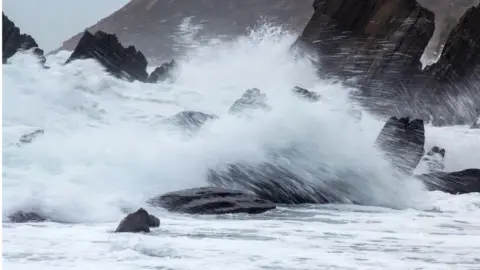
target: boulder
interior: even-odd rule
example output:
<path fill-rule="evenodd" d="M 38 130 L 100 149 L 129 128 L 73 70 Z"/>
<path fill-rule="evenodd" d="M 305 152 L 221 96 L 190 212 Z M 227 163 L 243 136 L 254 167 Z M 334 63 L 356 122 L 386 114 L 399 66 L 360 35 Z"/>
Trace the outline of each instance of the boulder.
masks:
<path fill-rule="evenodd" d="M 147 82 L 151 83 L 155 83 L 160 81 L 164 81 L 169 78 L 171 78 L 172 74 L 177 66 L 176 62 L 173 59 L 171 62 L 162 64 L 161 66 L 156 68 L 149 76 L 147 80 Z"/>
<path fill-rule="evenodd" d="M 425 130 L 423 120 L 417 119 L 411 120 L 407 117 L 401 118 L 391 117 L 385 124 L 376 139 L 375 143 L 385 154 L 392 164 L 401 171 L 408 174 L 412 173 L 419 163 L 424 153 L 425 137 Z"/>
<path fill-rule="evenodd" d="M 234 103 L 229 109 L 229 113 L 234 114 L 241 113 L 247 109 L 268 109 L 269 107 L 266 102 L 267 102 L 267 96 L 258 89 L 257 88 L 253 88 L 245 91 L 243 95 L 238 99 Z"/>
<path fill-rule="evenodd" d="M 41 63 L 44 64 L 46 60 L 43 54 L 45 53 L 41 50 L 36 42 L 33 37 L 27 34 L 21 34 L 20 30 L 2 11 L 3 35 L 2 51 L 3 59 L 3 63 L 6 63 L 7 59 L 14 55 L 17 51 L 28 50 L 32 50 L 33 53 L 39 57 Z"/>
<path fill-rule="evenodd" d="M 146 232 L 146 233 L 150 232 L 150 228 L 155 227 L 160 227 L 160 220 L 155 216 L 150 214 L 142 208 L 140 208 L 135 212 L 128 214 L 120 223 L 115 231 L 116 233 L 121 232 L 131 232 L 135 233 L 140 232 Z"/>
<path fill-rule="evenodd" d="M 424 182 L 428 190 L 433 191 L 441 191 L 446 193 L 455 194 L 477 193 L 480 192 L 480 169 L 465 169 L 465 170 L 453 172 L 439 172 L 424 174 L 417 176 L 417 177 Z"/>
<path fill-rule="evenodd" d="M 207 121 L 209 121 L 219 118 L 215 115 L 206 114 L 201 112 L 195 111 L 182 111 L 174 115 L 163 120 L 164 123 L 173 125 L 181 127 L 194 132 L 199 130 Z"/>
<path fill-rule="evenodd" d="M 86 30 L 78 43 L 75 49 L 65 64 L 67 64 L 78 59 L 95 59 L 110 73 L 114 76 L 120 78 L 124 78 L 131 81 L 136 80 L 143 82 L 147 82 L 148 74 L 146 70 L 148 63 L 144 55 L 133 46 L 123 47 L 115 34 L 109 34 L 98 30 L 94 35 L 87 31 Z"/>
<path fill-rule="evenodd" d="M 259 214 L 276 208 L 275 204 L 266 200 L 260 198 L 252 194 L 236 190 L 214 187 L 201 187 L 167 193 L 149 200 L 148 203 L 153 206 L 166 208 L 168 211 L 192 214 L 229 214 L 238 213 Z"/>

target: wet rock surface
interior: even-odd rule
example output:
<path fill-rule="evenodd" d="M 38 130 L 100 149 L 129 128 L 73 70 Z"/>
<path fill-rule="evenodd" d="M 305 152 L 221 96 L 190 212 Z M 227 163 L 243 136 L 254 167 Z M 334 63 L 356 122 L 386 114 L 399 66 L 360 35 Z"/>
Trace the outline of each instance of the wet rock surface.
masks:
<path fill-rule="evenodd" d="M 142 208 L 141 208 L 134 212 L 129 214 L 122 220 L 118 226 L 115 231 L 117 233 L 130 232 L 134 233 L 143 232 L 147 233 L 150 232 L 150 228 L 156 227 L 160 227 L 160 220 L 155 216 L 150 214 Z"/>
<path fill-rule="evenodd" d="M 236 190 L 214 187 L 202 187 L 198 188 L 177 191 L 164 194 L 153 198 L 148 201 L 149 205 L 166 208 L 168 211 L 192 214 L 229 214 L 238 213 L 259 214 L 276 208 L 275 204 L 252 194 Z"/>

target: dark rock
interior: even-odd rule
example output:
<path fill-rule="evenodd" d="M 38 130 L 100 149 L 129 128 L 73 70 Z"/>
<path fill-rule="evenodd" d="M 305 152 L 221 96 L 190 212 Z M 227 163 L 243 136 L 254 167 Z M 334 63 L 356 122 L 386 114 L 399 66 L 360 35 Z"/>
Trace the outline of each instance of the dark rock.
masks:
<path fill-rule="evenodd" d="M 475 120 L 470 127 L 472 129 L 480 129 L 480 109 L 476 109 L 477 118 L 476 116 Z"/>
<path fill-rule="evenodd" d="M 240 191 L 215 187 L 204 187 L 172 192 L 150 199 L 148 203 L 154 206 L 163 207 L 169 211 L 193 214 L 221 214 L 238 213 L 259 214 L 276 208 L 275 204 L 265 200 L 261 199 L 255 195 Z"/>
<path fill-rule="evenodd" d="M 415 119 L 411 121 L 408 117 L 399 119 L 395 117 L 391 117 L 385 124 L 377 138 L 375 143 L 386 155 L 393 165 L 397 167 L 400 170 L 408 174 L 412 173 L 419 163 L 424 153 L 425 137 L 425 129 L 423 120 Z"/>
<path fill-rule="evenodd" d="M 66 62 L 66 64 L 78 59 L 95 59 L 113 75 L 119 78 L 125 78 L 131 81 L 136 80 L 143 82 L 146 82 L 148 77 L 146 70 L 148 63 L 144 55 L 133 46 L 125 48 L 121 45 L 116 35 L 98 31 L 94 35 L 85 30 L 84 34 L 78 43 L 74 51 Z"/>
<path fill-rule="evenodd" d="M 169 78 L 171 78 L 172 74 L 177 66 L 176 62 L 173 59 L 171 62 L 162 64 L 161 66 L 156 68 L 149 76 L 147 80 L 147 82 L 151 83 L 155 83 L 159 81 L 163 81 Z"/>
<path fill-rule="evenodd" d="M 43 54 L 44 52 L 38 46 L 34 38 L 29 35 L 20 33 L 20 29 L 2 12 L 3 34 L 2 52 L 3 58 L 3 63 L 6 63 L 7 59 L 14 55 L 17 51 L 26 50 L 32 50 L 33 53 L 39 57 L 41 64 L 44 64 L 46 60 Z"/>
<path fill-rule="evenodd" d="M 229 113 L 235 114 L 243 112 L 246 109 L 268 109 L 269 107 L 266 102 L 268 97 L 257 88 L 252 88 L 245 91 L 241 98 L 237 99 L 234 103 L 229 109 Z"/>
<path fill-rule="evenodd" d="M 240 189 L 252 192 L 261 198 L 275 203 L 288 204 L 323 203 L 333 203 L 341 201 L 336 197 L 330 197 L 321 189 L 308 181 L 303 181 L 302 178 L 291 171 L 281 166 L 267 163 L 253 165 L 239 164 L 234 164 L 228 165 L 227 169 L 222 171 L 209 170 L 208 178 L 208 182 L 215 186 Z"/>
<path fill-rule="evenodd" d="M 443 171 L 445 167 L 444 165 L 444 161 L 446 153 L 446 150 L 437 146 L 433 146 L 431 150 L 427 152 L 422 159 L 421 162 L 425 164 L 427 171 L 430 173 Z"/>
<path fill-rule="evenodd" d="M 450 34 L 445 44 L 441 55 L 438 61 L 425 69 L 438 81 L 450 83 L 458 82 L 468 78 L 473 75 L 475 70 L 480 64 L 480 4 L 479 6 L 470 8 L 461 18 L 459 22 Z"/>
<path fill-rule="evenodd" d="M 185 128 L 191 131 L 197 131 L 208 121 L 213 120 L 219 118 L 215 115 L 205 114 L 205 113 L 194 111 L 182 111 L 168 118 L 163 120 L 163 122 Z"/>
<path fill-rule="evenodd" d="M 20 137 L 18 146 L 21 146 L 21 144 L 25 144 L 30 143 L 39 136 L 44 134 L 44 130 L 43 129 L 39 129 L 32 132 L 25 134 Z"/>
<path fill-rule="evenodd" d="M 306 48 L 312 49 L 320 55 L 321 61 L 320 68 L 325 72 L 345 76 L 360 76 L 371 83 L 374 80 L 394 79 L 403 74 L 410 74 L 421 71 L 421 64 L 420 59 L 435 29 L 434 14 L 420 5 L 414 0 L 406 0 L 402 1 L 390 0 L 383 1 L 371 0 L 360 1 L 354 0 L 314 0 L 314 13 L 296 44 Z"/>
<path fill-rule="evenodd" d="M 321 95 L 315 92 L 307 90 L 307 89 L 296 86 L 291 90 L 296 94 L 296 95 L 306 100 L 314 102 L 320 100 L 321 96 Z"/>
<path fill-rule="evenodd" d="M 8 217 L 11 222 L 16 223 L 36 222 L 43 222 L 47 220 L 47 218 L 37 213 L 33 212 L 30 212 L 18 211 L 8 216 Z"/>
<path fill-rule="evenodd" d="M 115 231 L 116 232 L 135 232 L 133 233 L 140 232 L 150 232 L 150 228 L 155 227 L 160 227 L 160 220 L 156 217 L 150 214 L 142 208 L 139 208 L 136 212 L 128 214 L 120 223 Z"/>
<path fill-rule="evenodd" d="M 438 172 L 416 176 L 424 182 L 429 191 L 440 191 L 452 194 L 462 194 L 480 192 L 480 169 L 466 169 L 466 170 L 444 173 L 446 172 Z"/>

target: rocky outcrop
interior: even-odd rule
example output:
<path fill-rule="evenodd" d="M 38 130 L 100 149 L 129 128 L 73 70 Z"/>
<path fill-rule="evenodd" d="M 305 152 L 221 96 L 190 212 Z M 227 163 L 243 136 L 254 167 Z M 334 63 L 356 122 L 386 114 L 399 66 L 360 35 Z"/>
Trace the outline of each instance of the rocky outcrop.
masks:
<path fill-rule="evenodd" d="M 469 79 L 474 73 L 477 67 L 480 66 L 480 4 L 479 6 L 470 8 L 462 17 L 457 25 L 450 34 L 445 44 L 441 55 L 438 61 L 426 69 L 437 81 L 453 84 Z"/>
<path fill-rule="evenodd" d="M 162 207 L 170 211 L 191 214 L 229 214 L 238 213 L 259 214 L 276 208 L 275 204 L 251 194 L 244 192 L 235 190 L 213 187 L 203 187 L 167 193 L 149 200 L 148 203 L 153 206 Z"/>
<path fill-rule="evenodd" d="M 182 111 L 174 115 L 163 120 L 162 123 L 169 124 L 180 127 L 193 132 L 197 131 L 207 122 L 219 118 L 215 115 L 206 114 L 201 112 L 195 111 Z"/>
<path fill-rule="evenodd" d="M 267 98 L 266 94 L 261 92 L 258 88 L 253 88 L 245 91 L 243 95 L 238 99 L 234 103 L 229 109 L 229 113 L 234 114 L 238 114 L 242 112 L 247 109 L 268 109 L 269 107 L 267 103 Z"/>
<path fill-rule="evenodd" d="M 479 89 L 474 83 L 469 83 L 471 76 L 478 76 L 479 64 L 479 7 L 472 7 L 467 11 L 449 36 L 438 62 L 423 69 L 420 60 L 434 30 L 434 16 L 432 12 L 423 7 L 414 0 L 368 0 L 364 1 L 346 0 L 315 0 L 314 5 L 314 14 L 294 46 L 312 51 L 319 56 L 318 69 L 323 76 L 333 76 L 339 78 L 346 83 L 362 90 L 355 93 L 355 97 L 369 109 L 385 115 L 401 114 L 424 119 L 433 118 L 432 122 L 438 125 L 465 124 L 473 121 L 473 108 L 470 104 L 480 103 Z M 469 102 L 459 102 L 467 98 Z"/>
<path fill-rule="evenodd" d="M 411 120 L 408 118 L 401 118 L 391 117 L 385 124 L 378 136 L 375 143 L 385 154 L 392 164 L 393 165 L 404 173 L 411 174 L 419 163 L 424 153 L 425 137 L 425 130 L 423 120 L 417 119 Z"/>
<path fill-rule="evenodd" d="M 360 76 L 365 80 L 389 77 L 393 78 L 407 74 L 412 74 L 420 71 L 421 67 L 420 59 L 434 31 L 434 14 L 420 5 L 414 0 L 387 0 L 383 1 L 373 0 L 362 1 L 350 0 L 314 0 L 314 14 L 296 44 L 313 49 L 319 53 L 322 71 L 336 75 L 349 76 Z"/>
<path fill-rule="evenodd" d="M 147 82 L 151 83 L 155 83 L 163 81 L 171 77 L 174 71 L 177 66 L 176 62 L 173 59 L 171 62 L 165 63 L 155 69 L 149 76 L 147 80 Z"/>
<path fill-rule="evenodd" d="M 468 169 L 460 171 L 444 173 L 446 172 L 437 172 L 418 176 L 425 184 L 428 190 L 433 191 L 440 191 L 456 195 L 457 194 L 476 193 L 480 192 L 480 169 Z"/>
<path fill-rule="evenodd" d="M 292 90 L 295 95 L 303 99 L 311 102 L 315 102 L 320 100 L 321 99 L 321 95 L 315 92 L 307 90 L 307 89 L 299 87 L 300 86 L 295 86 Z"/>
<path fill-rule="evenodd" d="M 160 227 L 160 220 L 155 216 L 150 214 L 142 208 L 141 208 L 134 212 L 129 214 L 122 220 L 118 226 L 115 231 L 116 233 L 125 232 L 131 232 L 133 233 L 144 232 L 148 233 L 152 227 Z"/>
<path fill-rule="evenodd" d="M 168 59 L 176 58 L 190 48 L 191 42 L 195 44 L 201 43 L 207 39 L 230 39 L 247 34 L 249 30 L 260 24 L 264 19 L 275 24 L 281 24 L 287 30 L 292 30 L 298 33 L 302 30 L 312 13 L 311 6 L 312 0 L 281 1 L 277 0 L 193 0 L 171 1 L 145 0 L 131 0 L 126 5 L 87 29 L 93 33 L 100 30 L 109 33 L 116 33 L 120 41 L 124 44 L 131 44 L 143 52 L 150 62 L 156 65 Z M 79 33 L 63 43 L 61 49 L 73 50 L 84 33 Z M 155 59 L 159 63 L 153 63 Z"/>
<path fill-rule="evenodd" d="M 37 47 L 38 45 L 32 36 L 25 34 L 21 34 L 20 30 L 2 11 L 3 34 L 2 51 L 3 63 L 6 63 L 7 59 L 14 55 L 17 51 L 28 50 L 32 50 L 33 53 L 39 57 L 41 63 L 44 64 L 46 60 L 43 55 L 44 51 Z"/>
<path fill-rule="evenodd" d="M 37 222 L 43 222 L 49 220 L 44 216 L 42 215 L 34 212 L 16 211 L 8 216 L 9 221 L 15 223 Z"/>
<path fill-rule="evenodd" d="M 132 81 L 135 80 L 146 82 L 148 77 L 146 70 L 148 63 L 144 55 L 133 46 L 125 48 L 121 45 L 116 35 L 98 31 L 94 35 L 87 31 L 85 31 L 72 54 L 66 62 L 66 64 L 78 59 L 95 59 L 113 75 L 119 78 L 125 78 Z"/>

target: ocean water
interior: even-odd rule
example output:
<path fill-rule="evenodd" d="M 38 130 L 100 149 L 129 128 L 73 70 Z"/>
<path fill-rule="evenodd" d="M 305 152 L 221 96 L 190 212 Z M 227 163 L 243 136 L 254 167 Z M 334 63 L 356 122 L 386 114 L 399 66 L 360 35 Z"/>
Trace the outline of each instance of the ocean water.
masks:
<path fill-rule="evenodd" d="M 362 109 L 348 99 L 349 89 L 317 77 L 311 61 L 288 53 L 295 36 L 274 27 L 264 26 L 231 42 L 213 42 L 194 46 L 178 61 L 180 65 L 175 81 L 155 84 L 131 83 L 110 77 L 92 60 L 77 61 L 67 66 L 60 65 L 70 55 L 67 51 L 48 57 L 49 70 L 40 69 L 29 54 L 16 54 L 3 69 L 3 262 L 5 269 L 176 269 L 289 269 L 480 269 L 480 194 L 470 194 L 457 196 L 427 191 L 414 179 L 394 175 L 391 167 L 372 145 L 385 120 L 364 112 L 360 122 L 350 115 L 352 107 Z M 324 164 L 332 174 L 346 169 L 365 176 L 368 180 L 347 183 L 355 187 L 347 196 L 364 201 L 367 206 L 341 205 L 324 205 L 280 206 L 277 210 L 258 215 L 196 216 L 171 213 L 146 206 L 145 199 L 169 191 L 206 185 L 206 170 L 234 162 L 263 162 L 271 149 L 281 149 L 294 145 L 303 155 L 292 161 L 298 170 L 307 170 L 313 164 Z M 445 168 L 449 171 L 480 167 L 480 133 L 465 126 L 441 127 L 426 126 L 427 149 L 436 145 L 446 149 Z M 148 234 L 112 234 L 125 213 L 143 207 L 161 219 L 161 226 Z M 220 119 L 207 123 L 196 135 L 188 134 L 180 128 L 163 124 L 161 120 L 183 110 L 194 110 L 218 115 Z M 269 111 L 250 111 L 242 115 L 229 115 L 228 109 L 246 90 L 255 86 L 268 95 Z M 18 210 L 33 210 L 50 218 L 52 222 L 16 224 L 5 221 L 9 214 Z M 294 96 L 290 89 L 296 85 L 321 93 L 323 99 L 317 103 L 308 103 Z M 19 136 L 43 128 L 46 133 L 29 144 L 17 147 Z"/>

